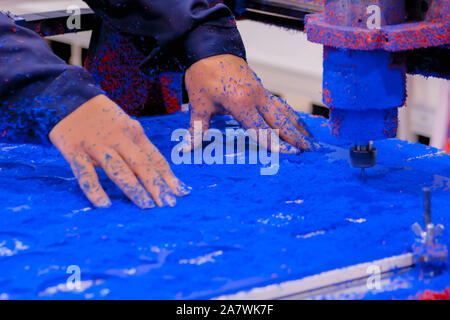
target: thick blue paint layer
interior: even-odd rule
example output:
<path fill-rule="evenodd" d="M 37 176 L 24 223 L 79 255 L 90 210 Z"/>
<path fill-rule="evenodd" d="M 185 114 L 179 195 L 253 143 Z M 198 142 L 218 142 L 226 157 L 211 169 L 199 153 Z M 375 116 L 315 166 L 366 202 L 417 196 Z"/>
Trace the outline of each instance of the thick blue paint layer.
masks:
<path fill-rule="evenodd" d="M 279 173 L 274 176 L 260 176 L 260 165 L 189 165 L 173 166 L 175 173 L 193 188 L 192 195 L 179 199 L 177 207 L 142 211 L 134 207 L 102 173 L 101 180 L 113 201 L 112 208 L 87 210 L 91 206 L 83 196 L 62 157 L 54 150 L 31 145 L 0 145 L 0 296 L 4 298 L 69 298 L 208 298 L 249 288 L 302 277 L 337 268 L 409 252 L 414 239 L 410 226 L 417 221 L 422 221 L 422 186 L 433 187 L 433 220 L 450 227 L 450 156 L 436 154 L 437 150 L 420 145 L 391 140 L 376 143 L 379 153 L 378 165 L 369 171 L 365 184 L 358 179 L 359 172 L 348 164 L 348 145 L 330 134 L 324 119 L 303 116 L 316 137 L 325 144 L 320 152 L 281 156 Z M 170 141 L 170 135 L 174 128 L 188 128 L 188 116 L 183 114 L 141 120 L 151 139 L 168 158 L 175 143 Z M 65 284 L 68 277 L 66 270 L 71 264 L 81 267 L 81 279 L 88 286 L 82 293 L 62 292 L 60 284 Z M 450 272 L 445 272 L 438 281 L 428 284 L 437 290 L 450 285 Z M 227 117 L 218 117 L 213 122 L 213 126 L 224 130 Z M 421 286 L 413 285 L 408 292 L 413 296 Z M 449 236 L 447 231 L 443 238 L 448 244 Z"/>
<path fill-rule="evenodd" d="M 395 137 L 397 128 L 397 108 L 404 105 L 406 97 L 405 67 L 401 64 L 395 64 L 391 53 L 383 51 L 364 51 L 337 49 L 329 47 L 324 47 L 324 74 L 323 85 L 324 103 L 332 110 L 330 120 L 335 135 L 355 141 L 368 141 Z"/>
<path fill-rule="evenodd" d="M 330 109 L 330 122 L 334 128 L 334 132 L 338 137 L 348 139 L 354 142 L 365 141 L 380 140 L 397 136 L 396 135 L 398 124 L 398 111 L 397 107 L 392 109 L 380 110 L 368 110 L 362 111 L 338 109 Z"/>
<path fill-rule="evenodd" d="M 388 52 L 379 50 L 373 51 L 365 51 L 338 49 L 328 47 L 324 47 L 324 77 L 323 81 L 325 98 L 324 101 L 328 107 L 332 107 L 340 109 L 351 110 L 385 109 L 396 108 L 403 106 L 406 96 L 405 67 L 400 64 L 395 64 L 392 60 L 392 54 Z"/>

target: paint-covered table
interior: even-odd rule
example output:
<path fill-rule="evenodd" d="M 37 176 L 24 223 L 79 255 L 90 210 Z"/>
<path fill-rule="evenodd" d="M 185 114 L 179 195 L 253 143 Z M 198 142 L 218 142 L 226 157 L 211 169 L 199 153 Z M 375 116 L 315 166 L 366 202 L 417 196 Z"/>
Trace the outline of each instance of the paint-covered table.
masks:
<path fill-rule="evenodd" d="M 0 145 L 0 299 L 30 298 L 137 298 L 180 299 L 211 298 L 273 283 L 301 278 L 329 270 L 409 252 L 414 241 L 411 225 L 417 221 L 422 222 L 422 187 L 429 186 L 433 190 L 432 221 L 450 226 L 450 156 L 431 148 L 394 139 L 375 143 L 379 153 L 377 167 L 368 170 L 366 182 L 359 180 L 359 171 L 348 166 L 348 144 L 330 135 L 325 119 L 302 115 L 317 139 L 323 143 L 320 152 L 281 156 L 277 175 L 260 175 L 261 165 L 173 165 L 174 172 L 193 188 L 192 195 L 178 200 L 176 208 L 160 208 L 144 211 L 135 208 L 102 173 L 100 179 L 114 202 L 110 209 L 93 209 L 80 191 L 68 166 L 56 150 L 32 145 Z M 150 138 L 169 160 L 175 142 L 170 140 L 174 129 L 188 127 L 188 115 L 180 114 L 141 120 Z M 397 291 L 381 293 L 382 297 L 404 298 L 426 288 L 441 290 L 450 285 L 450 274 L 446 272 L 428 282 L 411 275 Z M 69 292 L 66 281 L 79 267 L 82 290 Z M 213 126 L 222 130 L 236 125 L 226 117 L 214 118 Z M 370 292 L 366 298 L 381 296 L 376 292 Z M 448 233 L 444 233 L 443 242 L 449 242 Z"/>

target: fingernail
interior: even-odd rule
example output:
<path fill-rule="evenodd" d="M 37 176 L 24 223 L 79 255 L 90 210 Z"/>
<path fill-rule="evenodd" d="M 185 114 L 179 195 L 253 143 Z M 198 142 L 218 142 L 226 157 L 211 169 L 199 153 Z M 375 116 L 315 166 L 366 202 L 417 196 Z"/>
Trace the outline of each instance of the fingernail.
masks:
<path fill-rule="evenodd" d="M 313 151 L 317 151 L 321 149 L 321 147 L 319 143 L 315 143 L 315 142 L 311 145 L 313 145 Z"/>
<path fill-rule="evenodd" d="M 320 149 L 320 145 L 316 142 L 309 138 L 306 138 L 307 143 L 311 146 L 306 150 L 311 151 L 318 151 Z"/>
<path fill-rule="evenodd" d="M 184 183 L 180 181 L 179 185 L 178 183 L 177 192 L 180 194 L 185 195 L 189 195 L 191 192 L 192 188 L 188 186 Z"/>
<path fill-rule="evenodd" d="M 100 198 L 97 207 L 100 208 L 108 208 L 112 205 L 111 201 L 107 198 Z"/>
<path fill-rule="evenodd" d="M 320 145 L 317 143 L 312 139 L 307 137 L 303 137 L 303 141 L 297 142 L 297 146 L 303 150 L 306 151 L 317 151 L 319 148 L 320 150 Z"/>
<path fill-rule="evenodd" d="M 280 142 L 280 152 L 287 154 L 301 154 L 302 152 L 301 150 L 285 142 Z"/>
<path fill-rule="evenodd" d="M 163 204 L 163 206 L 167 206 L 174 207 L 176 204 L 176 199 L 174 195 L 172 194 L 167 194 L 162 198 Z"/>
<path fill-rule="evenodd" d="M 140 205 L 139 206 L 140 208 L 145 209 L 151 209 L 156 207 L 156 204 L 153 199 L 147 199 L 149 200 L 142 201 Z"/>
<path fill-rule="evenodd" d="M 153 199 L 146 193 L 141 193 L 133 196 L 132 200 L 139 208 L 144 209 L 149 209 L 155 207 L 156 205 Z"/>

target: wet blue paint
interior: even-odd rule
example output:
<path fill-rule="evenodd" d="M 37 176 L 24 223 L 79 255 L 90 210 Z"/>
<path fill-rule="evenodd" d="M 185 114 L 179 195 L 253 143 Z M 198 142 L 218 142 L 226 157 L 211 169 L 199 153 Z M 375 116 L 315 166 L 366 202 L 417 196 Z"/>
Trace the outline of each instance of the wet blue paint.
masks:
<path fill-rule="evenodd" d="M 414 239 L 410 226 L 417 221 L 422 222 L 422 186 L 433 187 L 432 220 L 450 227 L 450 156 L 436 154 L 437 150 L 396 140 L 379 141 L 375 144 L 379 151 L 378 166 L 367 171 L 368 177 L 365 184 L 358 179 L 359 171 L 348 164 L 348 144 L 331 135 L 324 119 L 302 116 L 316 138 L 324 143 L 321 152 L 280 156 L 280 170 L 276 176 L 260 176 L 260 165 L 190 165 L 172 166 L 176 175 L 194 188 L 190 196 L 178 199 L 176 208 L 159 208 L 143 211 L 137 208 L 101 173 L 101 180 L 114 205 L 108 209 L 92 209 L 80 190 L 68 166 L 56 150 L 30 145 L 0 145 L 0 295 L 11 299 L 102 298 L 156 298 L 161 299 L 208 298 L 249 288 L 304 277 L 337 268 L 409 252 Z M 153 143 L 170 159 L 171 148 L 178 142 L 170 142 L 170 135 L 175 128 L 188 128 L 188 115 L 180 114 L 141 120 Z M 70 275 L 65 272 L 71 264 L 81 267 L 81 280 L 90 286 L 81 293 L 62 292 L 57 289 Z M 422 287 L 440 290 L 450 285 L 450 275 L 447 271 L 438 281 L 427 284 L 420 280 L 407 291 L 413 296 Z M 224 130 L 228 117 L 215 117 L 211 126 Z M 444 239 L 448 244 L 449 236 L 445 231 Z"/>

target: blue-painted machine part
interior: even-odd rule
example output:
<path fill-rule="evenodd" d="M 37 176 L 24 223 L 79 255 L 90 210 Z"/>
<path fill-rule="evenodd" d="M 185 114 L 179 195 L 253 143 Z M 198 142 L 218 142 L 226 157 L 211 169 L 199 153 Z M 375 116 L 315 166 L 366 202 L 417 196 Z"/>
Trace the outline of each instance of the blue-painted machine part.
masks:
<path fill-rule="evenodd" d="M 373 51 L 364 51 L 330 48 L 332 47 L 324 47 L 324 67 L 323 90 L 324 102 L 330 109 L 330 125 L 333 133 L 337 136 L 355 141 L 360 140 L 371 141 L 395 137 L 397 128 L 398 116 L 398 108 L 404 105 L 406 97 L 406 70 L 404 64 L 394 62 L 392 54 L 381 50 Z"/>
<path fill-rule="evenodd" d="M 324 47 L 324 77 L 323 81 L 324 95 L 324 100 L 329 108 L 333 108 L 349 110 L 382 110 L 392 108 L 398 108 L 404 105 L 406 97 L 406 72 L 405 68 L 402 64 L 394 62 L 391 53 L 379 50 L 375 51 L 364 51 L 340 49 Z"/>
<path fill-rule="evenodd" d="M 306 29 L 308 40 L 324 45 L 324 102 L 331 110 L 330 125 L 335 135 L 359 141 L 371 141 L 395 136 L 397 127 L 396 109 L 404 105 L 406 94 L 406 68 L 411 69 L 411 62 L 414 58 L 401 57 L 399 53 L 422 48 L 429 48 L 449 45 L 448 22 L 449 0 L 408 2 L 393 0 L 332 0 L 324 2 L 324 13 L 309 15 L 306 20 Z M 445 61 L 444 54 L 436 53 L 434 59 L 427 58 L 423 50 L 418 55 L 424 54 L 422 61 L 416 63 L 423 74 L 444 75 L 449 72 L 443 63 L 430 63 L 430 69 L 443 71 L 428 72 L 426 61 Z"/>

